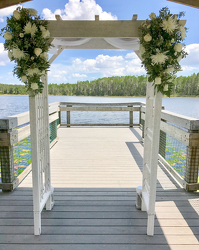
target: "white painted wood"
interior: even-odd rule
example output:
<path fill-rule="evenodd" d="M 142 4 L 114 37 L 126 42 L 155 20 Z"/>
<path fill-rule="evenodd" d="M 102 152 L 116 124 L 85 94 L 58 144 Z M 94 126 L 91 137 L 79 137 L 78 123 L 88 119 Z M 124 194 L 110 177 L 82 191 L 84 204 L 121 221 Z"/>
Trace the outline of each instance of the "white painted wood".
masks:
<path fill-rule="evenodd" d="M 93 38 L 91 37 L 98 38 L 107 38 L 111 37 L 120 38 L 125 38 L 140 37 L 141 33 L 139 29 L 140 26 L 144 20 L 123 20 L 93 21 L 88 20 L 82 21 L 64 20 L 60 21 L 54 20 L 49 20 L 48 27 L 48 31 L 49 29 L 52 38 L 57 38 L 61 37 L 70 38 Z M 179 20 L 180 24 L 183 25 L 187 22 L 184 20 Z"/>
<path fill-rule="evenodd" d="M 49 124 L 58 119 L 59 117 L 57 112 L 49 116 Z"/>
<path fill-rule="evenodd" d="M 158 157 L 159 145 L 160 125 L 162 102 L 162 94 L 156 91 L 152 83 L 147 83 L 146 107 L 145 123 L 144 140 L 144 148 L 143 171 L 142 195 L 142 205 L 141 207 L 142 211 L 147 211 L 148 215 L 147 231 L 147 235 L 154 236 L 154 226 L 155 206 L 156 194 L 157 172 Z"/>
<path fill-rule="evenodd" d="M 62 45 L 57 52 L 57 53 L 52 56 L 49 60 L 49 64 L 52 64 L 54 61 L 61 53 L 64 49 L 64 48 Z"/>
<path fill-rule="evenodd" d="M 162 110 L 161 115 L 161 119 L 163 119 L 168 122 L 175 124 L 181 127 L 185 128 L 189 130 L 198 130 L 199 126 L 199 120 L 195 118 L 190 117 L 178 114 L 166 110 Z M 142 112 L 144 112 L 146 111 L 146 107 L 142 106 L 141 109 Z"/>
<path fill-rule="evenodd" d="M 193 135 L 189 133 L 176 126 L 175 125 L 177 124 L 174 124 L 174 126 L 164 121 L 161 121 L 160 124 L 160 129 L 164 132 L 181 142 L 187 146 L 189 146 L 191 141 L 192 144 L 192 142 L 189 137 Z M 198 142 L 198 133 L 194 133 L 194 135 L 196 138 L 196 142 Z M 142 112 L 141 116 L 144 121 L 145 119 L 145 114 L 143 113 Z"/>
<path fill-rule="evenodd" d="M 32 168 L 32 173 L 33 193 L 33 201 L 34 221 L 34 234 L 36 235 L 40 235 L 41 233 L 41 225 L 40 204 L 41 197 L 40 190 L 40 168 L 39 170 L 40 163 L 39 154 L 38 125 L 38 97 L 36 96 L 34 97 L 29 97 L 29 102 L 30 118 L 31 144 L 31 148 Z"/>
<path fill-rule="evenodd" d="M 45 191 L 47 195 L 46 210 L 51 210 L 54 204 L 53 192 L 54 190 L 51 186 L 51 181 L 50 162 L 50 142 L 49 137 L 50 139 L 49 124 L 49 117 L 48 112 L 49 114 L 48 95 L 48 86 L 47 75 L 45 75 L 42 80 L 43 80 L 44 84 L 44 88 L 43 92 L 44 98 L 44 120 L 45 138 L 45 142 L 44 146 L 45 154 Z M 58 118 L 58 114 L 56 113 L 54 118 L 56 119 Z"/>
<path fill-rule="evenodd" d="M 47 210 L 51 210 L 53 203 L 53 190 L 51 187 L 50 164 L 50 153 L 49 130 L 49 122 L 48 97 L 47 76 L 43 76 L 42 80 L 44 84 L 44 89 L 42 94 L 39 94 L 34 97 L 29 97 L 30 107 L 30 117 L 31 139 L 31 143 L 32 165 L 32 172 L 33 194 L 33 199 L 34 221 L 34 235 L 41 235 L 41 213 L 45 204 Z"/>
<path fill-rule="evenodd" d="M 134 111 L 140 111 L 140 107 L 60 107 L 60 111 L 131 111 L 129 112 Z"/>
<path fill-rule="evenodd" d="M 89 106 L 96 107 L 101 107 L 106 106 L 110 107 L 119 106 L 141 106 L 146 104 L 142 102 L 133 102 L 117 103 L 119 102 L 115 103 L 88 103 L 72 102 L 60 102 L 61 107 L 62 105 L 66 106 L 67 105 L 78 106 L 82 107 L 81 106 L 85 107 Z"/>

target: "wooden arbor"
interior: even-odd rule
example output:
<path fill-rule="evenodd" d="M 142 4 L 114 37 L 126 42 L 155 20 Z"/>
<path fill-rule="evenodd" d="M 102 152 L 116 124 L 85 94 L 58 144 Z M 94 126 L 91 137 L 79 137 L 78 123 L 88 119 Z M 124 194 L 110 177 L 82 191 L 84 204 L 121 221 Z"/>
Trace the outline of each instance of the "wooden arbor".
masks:
<path fill-rule="evenodd" d="M 143 21 L 137 21 L 137 15 L 134 15 L 131 21 L 99 21 L 99 16 L 96 16 L 94 21 L 62 21 L 60 17 L 56 16 L 57 21 L 49 21 L 48 28 L 50 32 L 52 40 L 56 46 L 55 54 L 49 60 L 51 64 L 64 49 L 126 49 L 133 50 L 141 58 L 139 54 L 139 40 L 140 34 L 139 27 Z M 37 235 L 41 234 L 41 213 L 44 206 L 49 210 L 53 207 L 53 188 L 51 187 L 50 168 L 50 164 L 48 114 L 48 99 L 47 76 L 42 79 L 44 83 L 44 90 L 42 94 L 29 98 L 30 102 L 31 139 L 32 147 L 32 161 L 33 183 L 34 226 L 34 234 Z M 158 157 L 161 107 L 162 105 L 162 94 L 156 92 L 152 83 L 147 84 L 145 134 L 144 162 L 143 169 L 142 198 L 142 204 L 141 209 L 148 212 L 148 218 L 147 235 L 154 235 L 154 223 L 155 207 Z M 181 25 L 186 24 L 182 20 Z"/>

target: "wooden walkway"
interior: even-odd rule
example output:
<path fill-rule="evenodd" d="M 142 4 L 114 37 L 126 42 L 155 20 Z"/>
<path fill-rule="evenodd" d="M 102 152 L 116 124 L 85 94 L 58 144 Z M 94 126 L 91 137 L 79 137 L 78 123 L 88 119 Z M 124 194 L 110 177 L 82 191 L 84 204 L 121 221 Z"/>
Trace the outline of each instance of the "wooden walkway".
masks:
<path fill-rule="evenodd" d="M 33 236 L 33 225 L 31 173 L 13 193 L 0 193 L 0 250 L 58 250 L 62 249 L 73 250 L 161 250 L 199 250 L 199 197 L 197 193 L 188 193 L 180 188 L 176 182 L 167 174 L 163 167 L 159 167 L 158 172 L 157 195 L 155 227 L 155 236 L 151 237 L 146 235 L 147 214 L 135 209 L 136 193 L 135 188 L 142 183 L 142 162 L 143 146 L 140 140 L 140 130 L 132 128 L 62 128 L 58 130 L 59 141 L 51 150 L 52 184 L 55 188 L 55 205 L 52 211 L 42 211 L 42 236 Z"/>

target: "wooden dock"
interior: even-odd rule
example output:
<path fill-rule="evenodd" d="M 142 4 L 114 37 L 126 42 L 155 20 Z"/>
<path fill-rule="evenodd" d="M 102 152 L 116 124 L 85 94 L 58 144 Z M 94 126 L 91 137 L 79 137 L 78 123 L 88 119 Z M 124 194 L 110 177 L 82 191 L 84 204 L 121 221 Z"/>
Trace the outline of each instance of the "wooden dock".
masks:
<path fill-rule="evenodd" d="M 51 149 L 51 171 L 52 185 L 55 189 L 54 195 L 55 203 L 53 211 L 42 211 L 42 235 L 38 236 L 33 235 L 32 187 L 31 174 L 24 180 L 16 190 L 11 193 L 0 193 L 0 250 L 58 250 L 62 249 L 77 250 L 160 250 L 194 250 L 199 249 L 199 193 L 187 193 L 170 177 L 164 167 L 159 166 L 158 171 L 157 194 L 155 228 L 155 236 L 151 237 L 146 235 L 147 214 L 136 209 L 135 205 L 136 197 L 136 187 L 142 184 L 142 163 L 143 145 L 141 141 L 139 128 L 107 127 L 91 127 L 65 128 L 58 129 L 59 142 Z"/>

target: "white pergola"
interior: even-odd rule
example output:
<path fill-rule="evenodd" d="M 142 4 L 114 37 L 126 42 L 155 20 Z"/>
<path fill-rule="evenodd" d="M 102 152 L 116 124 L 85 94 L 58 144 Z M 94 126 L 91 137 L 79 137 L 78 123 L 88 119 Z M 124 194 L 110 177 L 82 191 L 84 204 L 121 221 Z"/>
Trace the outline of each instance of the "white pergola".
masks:
<path fill-rule="evenodd" d="M 133 15 L 132 20 L 126 21 L 100 21 L 99 16 L 95 16 L 95 20 L 91 21 L 67 21 L 61 20 L 60 16 L 56 16 L 57 20 L 49 21 L 48 29 L 51 35 L 52 43 L 55 47 L 50 51 L 53 55 L 49 60 L 51 64 L 64 49 L 120 49 L 133 50 L 141 60 L 139 52 L 139 42 L 140 32 L 139 27 L 143 21 L 137 21 L 137 15 Z M 43 93 L 29 98 L 31 135 L 32 166 L 33 180 L 33 196 L 34 218 L 34 235 L 41 235 L 41 213 L 45 205 L 47 210 L 51 210 L 53 206 L 53 188 L 51 187 L 50 166 L 49 128 L 48 105 L 48 86 L 47 75 L 42 78 L 44 85 L 44 89 Z M 160 125 L 162 101 L 162 94 L 159 92 L 157 93 L 152 83 L 147 82 L 146 107 L 145 132 L 143 170 L 142 192 L 141 190 L 142 203 L 141 210 L 148 212 L 148 219 L 147 234 L 152 236 L 154 233 L 154 225 L 155 207 L 156 193 L 157 171 L 159 144 Z M 180 21 L 183 26 L 186 21 Z"/>

